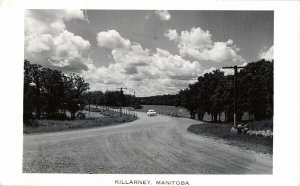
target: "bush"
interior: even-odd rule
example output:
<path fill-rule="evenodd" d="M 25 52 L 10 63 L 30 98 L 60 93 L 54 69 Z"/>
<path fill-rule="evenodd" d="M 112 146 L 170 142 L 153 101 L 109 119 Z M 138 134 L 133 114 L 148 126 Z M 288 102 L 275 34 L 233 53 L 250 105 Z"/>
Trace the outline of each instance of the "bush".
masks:
<path fill-rule="evenodd" d="M 48 115 L 47 119 L 54 120 L 70 120 L 70 118 L 64 113 L 56 113 L 54 114 Z"/>
<path fill-rule="evenodd" d="M 84 113 L 80 111 L 79 111 L 76 116 L 77 118 L 81 119 L 85 119 L 86 117 L 86 113 Z"/>
<path fill-rule="evenodd" d="M 25 126 L 28 127 L 38 127 L 39 125 L 38 121 L 34 119 L 24 119 L 24 121 L 23 121 Z"/>

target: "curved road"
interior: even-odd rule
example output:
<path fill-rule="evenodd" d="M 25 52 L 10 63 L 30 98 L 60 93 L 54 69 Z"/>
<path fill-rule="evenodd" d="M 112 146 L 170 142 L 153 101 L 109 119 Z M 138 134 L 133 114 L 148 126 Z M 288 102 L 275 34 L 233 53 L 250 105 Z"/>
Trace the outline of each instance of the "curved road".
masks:
<path fill-rule="evenodd" d="M 175 118 L 164 116 L 147 117 L 145 113 L 138 113 L 139 119 L 133 122 L 114 126 L 53 133 L 30 135 L 24 135 L 23 164 L 23 172 L 56 173 L 97 173 L 156 174 L 259 174 L 272 173 L 272 156 L 258 153 L 229 145 L 224 141 L 193 134 L 186 131 L 190 125 L 200 123 L 197 121 L 185 118 Z"/>

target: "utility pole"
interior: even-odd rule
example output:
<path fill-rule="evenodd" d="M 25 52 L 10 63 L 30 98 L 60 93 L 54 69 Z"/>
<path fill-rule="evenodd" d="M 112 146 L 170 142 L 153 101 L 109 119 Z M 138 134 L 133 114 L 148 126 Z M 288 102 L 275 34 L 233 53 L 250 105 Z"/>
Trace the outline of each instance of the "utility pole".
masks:
<path fill-rule="evenodd" d="M 123 94 L 123 89 L 127 89 L 128 88 L 121 87 L 120 88 L 116 88 L 116 89 L 120 89 L 120 93 Z"/>
<path fill-rule="evenodd" d="M 237 90 L 237 75 L 238 69 L 246 68 L 244 67 L 238 67 L 236 64 L 235 66 L 223 67 L 221 68 L 224 69 L 234 69 L 234 127 L 236 127 L 236 109 L 237 111 L 236 107 L 237 109 L 236 103 L 237 93 L 236 88 Z"/>
<path fill-rule="evenodd" d="M 120 89 L 120 92 L 121 98 L 122 100 L 123 90 L 123 89 L 127 89 L 128 88 L 121 87 L 116 89 Z M 122 114 L 122 104 L 120 104 L 120 117 Z M 125 98 L 126 100 L 126 97 Z"/>

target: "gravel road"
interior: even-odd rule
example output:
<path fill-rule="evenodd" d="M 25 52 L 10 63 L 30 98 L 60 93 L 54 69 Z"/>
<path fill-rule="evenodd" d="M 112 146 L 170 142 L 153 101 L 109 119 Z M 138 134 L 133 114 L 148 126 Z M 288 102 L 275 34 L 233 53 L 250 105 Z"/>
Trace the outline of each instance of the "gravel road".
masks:
<path fill-rule="evenodd" d="M 130 123 L 107 127 L 42 134 L 28 135 L 24 135 L 23 164 L 23 172 L 32 173 L 101 173 L 144 174 L 268 174 L 272 173 L 272 155 L 261 154 L 234 146 L 228 144 L 224 141 L 197 135 L 187 132 L 187 128 L 192 124 L 199 124 L 199 121 L 183 118 L 174 118 L 163 116 L 148 117 L 145 113 L 138 113 L 139 119 Z"/>

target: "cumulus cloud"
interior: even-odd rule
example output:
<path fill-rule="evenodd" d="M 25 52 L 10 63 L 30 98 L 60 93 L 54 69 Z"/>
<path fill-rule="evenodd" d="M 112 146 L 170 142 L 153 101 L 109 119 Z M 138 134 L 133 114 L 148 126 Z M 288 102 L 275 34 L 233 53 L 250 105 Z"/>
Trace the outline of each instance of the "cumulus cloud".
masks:
<path fill-rule="evenodd" d="M 183 59 L 181 56 L 172 54 L 165 50 L 158 48 L 154 51 L 143 47 L 139 44 L 124 38 L 115 30 L 107 30 L 109 31 L 99 33 L 97 37 L 98 45 L 100 48 L 106 48 L 110 49 L 110 54 L 115 62 L 106 67 L 97 68 L 93 67 L 88 71 L 84 72 L 86 78 L 95 84 L 95 87 L 105 90 L 106 87 L 110 89 L 115 86 L 122 85 L 135 90 L 137 94 L 142 92 L 142 95 L 164 94 L 171 93 L 176 93 L 181 88 L 186 87 L 191 80 L 195 80 L 202 73 L 202 66 L 196 61 L 191 61 Z"/>
<path fill-rule="evenodd" d="M 85 18 L 81 10 L 26 10 L 25 13 L 25 34 L 36 33 L 42 34 L 44 33 L 48 33 L 52 35 L 58 34 L 59 33 L 66 28 L 65 27 L 64 21 L 67 21 L 73 19 L 79 19 L 84 20 Z"/>
<path fill-rule="evenodd" d="M 171 19 L 171 14 L 166 10 L 159 10 L 155 11 L 155 14 L 159 16 L 160 20 L 165 21 L 167 21 Z"/>
<path fill-rule="evenodd" d="M 235 62 L 239 61 L 243 61 L 243 59 L 238 53 L 240 49 L 237 47 L 231 39 L 225 42 L 215 42 L 211 39 L 212 35 L 208 30 L 204 30 L 199 27 L 197 28 L 193 28 L 189 31 L 182 31 L 179 35 L 176 30 L 169 30 L 163 35 L 176 43 L 179 50 L 180 55 L 184 57 L 187 56 L 192 57 L 200 61 L 210 61 L 219 63 L 231 61 Z"/>
<path fill-rule="evenodd" d="M 163 34 L 171 40 L 179 42 L 178 41 L 178 35 L 176 30 L 169 29 L 167 33 L 165 33 Z"/>
<path fill-rule="evenodd" d="M 232 69 L 220 69 L 220 71 L 224 72 L 225 77 L 227 75 L 234 75 L 234 70 Z M 239 71 L 239 70 L 238 69 L 238 71 Z"/>
<path fill-rule="evenodd" d="M 216 67 L 211 67 L 211 68 L 203 70 L 203 74 L 201 75 L 207 74 L 205 73 L 210 73 L 218 69 L 214 68 Z"/>
<path fill-rule="evenodd" d="M 259 59 L 264 59 L 268 61 L 272 61 L 274 59 L 273 56 L 273 44 L 269 49 L 265 48 L 262 50 L 260 52 L 258 56 Z"/>
<path fill-rule="evenodd" d="M 34 63 L 38 63 L 47 67 L 51 67 L 65 71 L 78 72 L 89 69 L 87 65 L 91 61 L 86 57 L 84 57 L 84 53 L 87 52 L 90 47 L 90 42 L 79 36 L 77 36 L 66 29 L 65 22 L 72 19 L 78 19 L 85 20 L 85 16 L 81 10 L 26 10 L 25 15 L 25 57 Z"/>
<path fill-rule="evenodd" d="M 192 62 L 188 61 L 177 55 L 172 55 L 167 51 L 157 48 L 157 52 L 152 56 L 152 62 L 155 67 L 162 71 L 167 75 L 173 79 L 186 80 L 188 80 L 199 75 L 202 70 L 202 69 L 201 65 L 197 62 L 196 61 Z"/>
<path fill-rule="evenodd" d="M 109 49 L 122 48 L 126 48 L 130 46 L 131 42 L 127 39 L 122 38 L 118 32 L 114 30 L 110 30 L 106 32 L 105 31 L 103 32 L 98 33 L 97 38 L 98 44 L 100 47 L 104 47 Z"/>

